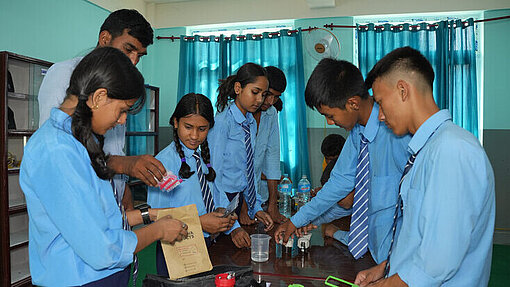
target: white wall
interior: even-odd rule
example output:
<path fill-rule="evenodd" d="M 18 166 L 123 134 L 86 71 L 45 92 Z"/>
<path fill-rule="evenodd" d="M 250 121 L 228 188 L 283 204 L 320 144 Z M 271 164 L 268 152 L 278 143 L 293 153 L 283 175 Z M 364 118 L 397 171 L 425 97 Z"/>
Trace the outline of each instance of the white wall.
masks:
<path fill-rule="evenodd" d="M 142 0 L 87 0 L 110 11 L 125 8 L 131 8 L 137 10 L 146 17 L 153 27 L 160 28 L 180 27 L 207 24 L 227 23 L 253 21 L 331 17 L 391 14 L 463 11 L 488 10 L 510 8 L 510 0 L 462 0 L 431 0 L 427 1 L 391 0 L 384 1 L 366 0 L 336 0 L 335 8 L 324 8 L 310 9 L 305 0 L 203 0 L 176 2 L 163 4 L 147 3 Z"/>
<path fill-rule="evenodd" d="M 189 26 L 193 25 L 252 21 L 288 19 L 295 19 L 348 16 L 409 13 L 463 11 L 510 8 L 510 0 L 462 0 L 431 0 L 427 1 L 391 0 L 384 1 L 366 0 L 336 0 L 336 7 L 328 8 L 310 9 L 304 0 L 201 0 L 193 1 L 162 4 L 157 4 L 153 25 L 158 28 L 167 27 Z"/>

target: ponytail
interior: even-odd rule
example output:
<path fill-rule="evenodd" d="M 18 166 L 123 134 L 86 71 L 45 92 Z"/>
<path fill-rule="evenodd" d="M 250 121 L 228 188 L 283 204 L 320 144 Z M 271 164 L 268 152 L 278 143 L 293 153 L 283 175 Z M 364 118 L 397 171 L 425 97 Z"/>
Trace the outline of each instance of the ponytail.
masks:
<path fill-rule="evenodd" d="M 215 170 L 212 167 L 210 163 L 210 151 L 208 145 L 207 139 L 205 139 L 203 143 L 200 145 L 201 149 L 201 156 L 204 162 L 208 168 L 208 174 L 205 175 L 205 176 L 207 180 L 213 182 L 216 176 Z"/>
<path fill-rule="evenodd" d="M 247 84 L 256 82 L 257 77 L 262 76 L 267 77 L 267 73 L 265 69 L 261 66 L 257 64 L 249 62 L 241 66 L 238 70 L 235 75 L 232 75 L 223 80 L 219 81 L 218 95 L 216 105 L 218 112 L 222 112 L 228 104 L 230 100 L 235 100 L 237 96 L 234 89 L 235 82 L 239 82 L 243 89 Z"/>
<path fill-rule="evenodd" d="M 234 100 L 237 96 L 234 89 L 235 82 L 237 82 L 237 75 L 232 75 L 224 79 L 219 81 L 218 95 L 217 99 L 216 106 L 218 112 L 222 112 L 228 104 L 229 100 Z"/>
<path fill-rule="evenodd" d="M 179 176 L 185 180 L 195 173 L 190 171 L 190 167 L 186 162 L 184 152 L 182 149 L 182 146 L 178 136 L 177 130 L 178 129 L 174 127 L 173 131 L 175 146 L 181 160 L 181 166 L 179 172 Z"/>
<path fill-rule="evenodd" d="M 87 102 L 88 96 L 78 96 L 78 103 L 73 114 L 71 116 L 72 119 L 71 128 L 73 135 L 86 148 L 90 158 L 92 166 L 98 177 L 102 179 L 111 179 L 114 175 L 114 171 L 107 166 L 109 156 L 103 152 L 104 136 L 93 133 L 91 124 L 92 116 L 92 111 L 86 102 Z"/>

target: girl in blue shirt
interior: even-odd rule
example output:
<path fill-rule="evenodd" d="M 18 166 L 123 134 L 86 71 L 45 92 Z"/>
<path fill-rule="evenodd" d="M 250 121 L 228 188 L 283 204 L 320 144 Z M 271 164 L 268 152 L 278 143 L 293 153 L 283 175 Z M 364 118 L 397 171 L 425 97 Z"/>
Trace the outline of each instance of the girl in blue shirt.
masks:
<path fill-rule="evenodd" d="M 32 284 L 44 286 L 127 286 L 133 255 L 156 240 L 177 241 L 188 235 L 183 222 L 166 217 L 135 231 L 129 231 L 128 224 L 134 225 L 142 221 L 139 210 L 125 214 L 120 198 L 112 187 L 113 172 L 106 164 L 109 158 L 103 151 L 103 135 L 116 125 L 125 123 L 127 112 L 133 109 L 137 100 L 145 94 L 143 77 L 126 55 L 114 48 L 96 48 L 78 64 L 71 77 L 66 99 L 59 109 L 55 108 L 51 111 L 51 117 L 35 132 L 26 145 L 20 172 L 20 185 L 26 197 L 29 220 L 29 258 Z"/>
<path fill-rule="evenodd" d="M 208 130 L 214 125 L 214 114 L 212 105 L 209 99 L 203 95 L 190 93 L 184 96 L 178 103 L 174 112 L 170 119 L 170 123 L 174 128 L 174 141 L 155 157 L 161 161 L 167 171 L 171 171 L 184 180 L 181 184 L 168 192 L 163 191 L 154 187 L 148 187 L 148 203 L 154 208 L 173 208 L 191 204 L 195 204 L 199 215 L 206 242 L 209 247 L 212 243 L 211 235 L 229 231 L 237 220 L 237 215 L 223 217 L 224 208 L 229 202 L 224 192 L 213 192 L 212 183 L 217 175 L 210 162 L 210 152 L 207 139 Z M 169 277 L 160 242 L 158 242 L 156 250 L 156 261 L 158 274 Z"/>
<path fill-rule="evenodd" d="M 230 201 L 239 193 L 240 204 L 236 212 L 239 216 L 241 206 L 245 205 L 248 210 L 247 214 L 251 219 L 256 218 L 265 224 L 268 231 L 273 227 L 273 221 L 269 215 L 261 209 L 261 196 L 257 193 L 254 175 L 254 161 L 253 157 L 256 139 L 257 125 L 252 113 L 260 107 L 268 90 L 268 81 L 265 69 L 259 65 L 252 63 L 246 63 L 238 70 L 237 74 L 220 81 L 219 94 L 217 100 L 218 113 L 215 118 L 215 127 L 210 132 L 208 137 L 211 147 L 211 160 L 217 171 L 217 176 L 213 187 L 219 192 L 225 192 Z M 245 230 L 240 227 L 232 230 L 232 240 L 238 248 L 251 246 L 250 238 Z"/>

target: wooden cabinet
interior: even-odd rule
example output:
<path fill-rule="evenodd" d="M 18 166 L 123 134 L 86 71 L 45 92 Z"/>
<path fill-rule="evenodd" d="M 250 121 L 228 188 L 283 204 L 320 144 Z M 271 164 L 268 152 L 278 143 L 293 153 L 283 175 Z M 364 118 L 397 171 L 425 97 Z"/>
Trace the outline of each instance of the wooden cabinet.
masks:
<path fill-rule="evenodd" d="M 7 52 L 0 52 L 0 108 L 1 112 L 0 119 L 0 156 L 1 160 L 0 173 L 1 177 L 0 196 L 0 226 L 1 230 L 0 245 L 0 286 L 31 286 L 31 280 L 29 270 L 28 241 L 28 216 L 25 199 L 19 183 L 19 165 L 23 155 L 23 149 L 28 139 L 38 127 L 39 112 L 37 97 L 40 85 L 48 68 L 52 63 Z"/>
<path fill-rule="evenodd" d="M 146 85 L 146 97 L 144 107 L 137 113 L 132 115 L 128 115 L 127 123 L 126 142 L 126 156 L 146 154 L 155 155 L 159 152 L 158 146 L 159 124 L 159 88 L 154 86 Z M 142 202 L 146 202 L 147 188 L 142 181 L 135 179 L 130 179 L 128 183 L 132 191 L 133 197 L 135 204 Z"/>

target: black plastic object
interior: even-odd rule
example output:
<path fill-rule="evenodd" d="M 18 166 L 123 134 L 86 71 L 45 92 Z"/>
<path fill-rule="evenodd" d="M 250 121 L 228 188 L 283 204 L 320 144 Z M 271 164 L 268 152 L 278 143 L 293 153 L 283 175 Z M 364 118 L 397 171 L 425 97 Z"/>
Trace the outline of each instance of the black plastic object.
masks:
<path fill-rule="evenodd" d="M 231 272 L 235 273 L 236 280 L 235 287 L 251 287 L 266 286 L 265 282 L 257 283 L 253 276 L 253 271 L 251 267 L 242 267 L 230 265 L 220 265 L 214 267 L 209 271 L 182 278 L 176 280 L 172 280 L 153 274 L 147 274 L 143 282 L 143 287 L 196 287 L 215 287 L 215 278 L 217 274 Z"/>

